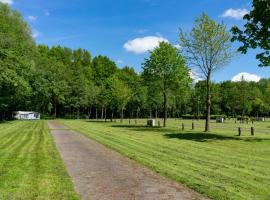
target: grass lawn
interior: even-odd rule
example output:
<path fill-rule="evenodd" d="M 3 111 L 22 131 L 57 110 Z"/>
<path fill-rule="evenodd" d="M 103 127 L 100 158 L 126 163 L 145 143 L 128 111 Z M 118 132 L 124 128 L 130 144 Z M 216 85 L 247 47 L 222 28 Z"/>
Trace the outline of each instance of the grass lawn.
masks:
<path fill-rule="evenodd" d="M 0 199 L 23 199 L 27 200 L 38 199 L 46 200 L 51 199 L 55 200 L 70 199 L 79 199 L 76 193 L 74 192 L 71 180 L 56 149 L 53 139 L 48 129 L 46 121 L 37 121 L 33 122 L 19 121 L 14 122 L 0 123 Z"/>
<path fill-rule="evenodd" d="M 191 121 L 184 121 L 170 119 L 168 123 L 168 128 L 149 128 L 144 126 L 146 120 L 139 120 L 136 125 L 133 119 L 130 125 L 127 119 L 123 123 L 97 122 L 91 122 L 83 120 L 62 120 L 61 122 L 73 129 L 137 161 L 161 174 L 183 183 L 208 197 L 215 199 L 270 200 L 270 122 L 257 122 L 254 124 L 255 130 L 255 137 L 250 137 L 250 128 L 251 124 L 237 124 L 232 120 L 228 121 L 224 124 L 211 123 L 212 127 L 212 133 L 202 133 L 204 121 L 195 121 L 195 130 L 191 130 Z M 237 137 L 237 126 L 243 127 L 243 137 Z M 183 121 L 185 123 L 185 131 L 180 131 L 180 126 Z"/>

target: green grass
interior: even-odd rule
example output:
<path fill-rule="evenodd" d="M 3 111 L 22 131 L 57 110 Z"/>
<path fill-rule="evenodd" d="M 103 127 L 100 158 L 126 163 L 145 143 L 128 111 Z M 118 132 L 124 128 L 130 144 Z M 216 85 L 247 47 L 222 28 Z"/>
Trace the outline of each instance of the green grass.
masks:
<path fill-rule="evenodd" d="M 79 199 L 76 193 L 74 192 L 71 180 L 56 149 L 53 139 L 47 127 L 47 122 L 43 121 L 28 122 L 24 121 L 15 121 L 17 122 L 1 123 L 0 126 L 0 199 L 21 199 L 30 200 L 34 199 L 43 200 L 54 199 L 52 200 L 73 199 Z"/>
<path fill-rule="evenodd" d="M 211 198 L 216 199 L 270 200 L 270 122 L 258 122 L 254 124 L 255 130 L 255 137 L 250 137 L 250 128 L 251 124 L 235 124 L 232 120 L 222 124 L 211 123 L 212 127 L 212 133 L 202 133 L 204 121 L 195 121 L 195 130 L 191 130 L 191 121 L 184 121 L 174 120 L 170 119 L 168 123 L 168 128 L 149 128 L 143 126 L 146 120 L 139 120 L 136 126 L 133 119 L 130 124 L 127 119 L 122 123 L 89 122 L 81 120 L 63 120 L 61 122 L 89 137 L 115 150 L 128 157 L 137 161 L 163 175 L 180 182 Z M 237 137 L 237 126 L 243 127 L 243 137 Z M 179 127 L 183 121 L 185 124 L 186 130 L 182 132 Z"/>

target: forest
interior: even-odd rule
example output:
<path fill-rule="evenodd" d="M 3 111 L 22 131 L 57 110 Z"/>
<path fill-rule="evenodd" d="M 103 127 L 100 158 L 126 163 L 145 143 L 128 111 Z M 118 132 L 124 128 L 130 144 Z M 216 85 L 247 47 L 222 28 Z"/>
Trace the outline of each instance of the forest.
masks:
<path fill-rule="evenodd" d="M 159 118 L 165 116 L 177 118 L 204 118 L 207 110 L 206 80 L 195 82 L 190 77 L 191 70 L 183 55 L 171 44 L 162 42 L 159 47 L 152 51 L 142 64 L 142 70 L 139 74 L 133 67 L 127 66 L 119 68 L 115 62 L 103 54 L 92 58 L 90 51 L 83 49 L 71 49 L 67 47 L 55 46 L 37 45 L 32 37 L 30 28 L 17 11 L 10 9 L 8 5 L 0 3 L 0 106 L 1 120 L 11 119 L 14 111 L 22 110 L 37 111 L 41 113 L 43 118 L 86 118 L 97 119 L 130 118 Z M 248 82 L 244 80 L 237 82 L 228 81 L 216 83 L 211 81 L 211 96 L 212 100 L 211 111 L 212 117 L 219 115 L 231 117 L 242 116 L 254 117 L 259 116 L 269 116 L 270 106 L 270 79 L 263 79 L 258 82 Z"/>

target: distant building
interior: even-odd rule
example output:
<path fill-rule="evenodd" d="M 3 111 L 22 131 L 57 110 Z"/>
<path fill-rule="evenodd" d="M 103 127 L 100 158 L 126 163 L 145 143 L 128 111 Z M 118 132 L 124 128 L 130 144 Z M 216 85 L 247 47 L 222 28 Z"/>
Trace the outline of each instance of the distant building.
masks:
<path fill-rule="evenodd" d="M 17 111 L 15 112 L 14 112 L 13 116 L 15 119 L 22 120 L 39 120 L 40 118 L 40 113 L 31 111 Z"/>

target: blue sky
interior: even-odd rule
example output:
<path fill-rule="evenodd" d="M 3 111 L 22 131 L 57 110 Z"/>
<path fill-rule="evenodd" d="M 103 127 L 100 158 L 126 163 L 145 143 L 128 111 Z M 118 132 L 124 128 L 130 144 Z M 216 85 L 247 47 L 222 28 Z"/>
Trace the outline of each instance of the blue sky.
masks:
<path fill-rule="evenodd" d="M 218 21 L 224 20 L 229 29 L 233 25 L 237 25 L 241 26 L 243 22 L 239 17 L 248 10 L 250 10 L 251 0 L 162 0 L 60 0 L 0 0 L 0 1 L 10 3 L 11 7 L 22 13 L 24 18 L 29 24 L 32 29 L 37 43 L 42 43 L 50 46 L 55 45 L 60 45 L 69 47 L 73 49 L 79 48 L 84 48 L 90 51 L 93 57 L 99 54 L 106 55 L 115 61 L 120 67 L 127 65 L 134 67 L 139 73 L 141 70 L 141 64 L 148 55 L 144 50 L 152 47 L 157 40 L 167 40 L 173 44 L 177 44 L 179 27 L 185 30 L 189 30 L 192 26 L 195 18 L 203 12 L 207 13 L 211 17 Z M 256 60 L 254 51 L 250 51 L 247 55 L 239 55 L 227 66 L 223 69 L 215 73 L 213 79 L 216 81 L 231 80 L 233 77 L 241 72 L 246 72 L 257 75 L 261 77 L 270 77 L 270 68 L 259 68 Z"/>

